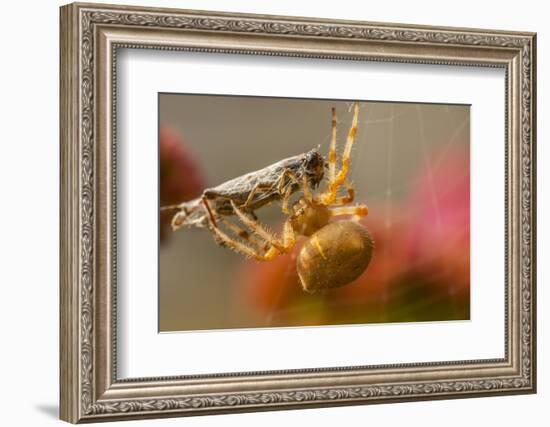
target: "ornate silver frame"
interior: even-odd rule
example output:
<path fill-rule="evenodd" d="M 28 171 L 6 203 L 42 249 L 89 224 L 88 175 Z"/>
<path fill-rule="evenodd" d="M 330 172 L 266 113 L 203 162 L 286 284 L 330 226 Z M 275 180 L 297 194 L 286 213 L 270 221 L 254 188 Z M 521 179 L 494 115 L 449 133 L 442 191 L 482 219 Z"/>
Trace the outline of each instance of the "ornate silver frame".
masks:
<path fill-rule="evenodd" d="M 536 391 L 535 290 L 536 265 L 535 76 L 536 35 L 532 33 L 328 20 L 90 4 L 73 4 L 61 7 L 61 43 L 60 122 L 61 150 L 60 347 L 61 419 L 74 423 L 82 422 L 296 408 L 527 393 Z M 504 359 L 262 372 L 185 377 L 118 380 L 116 371 L 116 288 L 115 177 L 116 160 L 114 156 L 116 54 L 119 47 L 325 58 L 499 67 L 506 70 L 506 177 L 506 260 L 505 355 Z"/>

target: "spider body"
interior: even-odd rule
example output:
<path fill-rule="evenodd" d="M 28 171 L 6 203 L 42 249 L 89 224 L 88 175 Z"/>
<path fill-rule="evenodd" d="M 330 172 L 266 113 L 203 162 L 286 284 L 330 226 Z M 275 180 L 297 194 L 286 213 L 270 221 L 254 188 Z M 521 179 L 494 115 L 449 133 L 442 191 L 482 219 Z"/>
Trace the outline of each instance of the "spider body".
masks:
<path fill-rule="evenodd" d="M 309 236 L 329 223 L 331 216 L 330 210 L 327 206 L 312 201 L 308 203 L 305 199 L 301 199 L 293 205 L 293 213 L 290 218 L 290 222 L 294 231 L 298 234 L 304 236 Z"/>
<path fill-rule="evenodd" d="M 374 247 L 372 238 L 367 230 L 355 221 L 343 220 L 329 223 L 311 235 L 302 246 L 297 258 L 297 272 L 303 288 L 306 292 L 313 293 L 325 289 L 340 287 L 346 285 L 359 277 L 367 267 L 372 257 Z"/>

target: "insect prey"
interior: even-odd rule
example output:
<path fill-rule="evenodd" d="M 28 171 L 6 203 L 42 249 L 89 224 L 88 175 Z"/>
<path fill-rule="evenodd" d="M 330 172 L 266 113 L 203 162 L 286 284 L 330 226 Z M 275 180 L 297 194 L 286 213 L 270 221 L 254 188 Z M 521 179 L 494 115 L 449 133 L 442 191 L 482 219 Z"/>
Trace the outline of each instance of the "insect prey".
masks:
<path fill-rule="evenodd" d="M 291 195 L 298 190 L 303 179 L 307 180 L 312 187 L 317 187 L 324 175 L 324 159 L 317 149 L 313 149 L 306 153 L 287 158 L 261 169 L 227 181 L 215 187 L 205 189 L 200 197 L 177 205 L 162 207 L 163 210 L 173 209 L 178 211 L 173 217 L 171 223 L 174 231 L 182 227 L 208 227 L 209 221 L 217 222 L 217 218 L 221 216 L 230 216 L 235 214 L 232 204 L 236 205 L 244 212 L 254 215 L 254 211 L 269 203 Z"/>

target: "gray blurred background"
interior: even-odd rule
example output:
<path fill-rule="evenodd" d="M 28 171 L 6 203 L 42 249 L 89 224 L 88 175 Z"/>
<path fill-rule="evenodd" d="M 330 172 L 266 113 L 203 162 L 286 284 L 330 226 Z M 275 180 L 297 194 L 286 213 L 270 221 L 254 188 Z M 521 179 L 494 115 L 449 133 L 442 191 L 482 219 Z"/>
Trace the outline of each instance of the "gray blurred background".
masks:
<path fill-rule="evenodd" d="M 330 139 L 332 106 L 337 107 L 339 151 L 342 150 L 352 117 L 351 102 L 344 101 L 174 94 L 159 94 L 159 122 L 179 134 L 198 165 L 208 186 L 214 186 L 232 178 L 263 167 L 287 157 L 302 153 L 320 144 L 322 154 L 326 156 Z M 382 200 L 386 203 L 402 198 L 407 192 L 409 181 L 420 165 L 425 164 L 428 154 L 436 145 L 469 144 L 469 106 L 459 105 L 415 104 L 367 101 L 361 103 L 357 140 L 352 154 L 350 176 L 356 191 L 357 201 L 370 205 Z M 236 297 L 232 284 L 237 280 L 244 257 L 216 245 L 207 230 L 185 229 L 171 234 L 168 242 L 160 246 L 159 313 L 159 331 L 173 331 L 270 326 L 265 317 L 258 317 L 246 307 L 247 302 Z M 259 212 L 262 221 L 273 224 L 281 223 L 280 207 L 275 204 Z"/>

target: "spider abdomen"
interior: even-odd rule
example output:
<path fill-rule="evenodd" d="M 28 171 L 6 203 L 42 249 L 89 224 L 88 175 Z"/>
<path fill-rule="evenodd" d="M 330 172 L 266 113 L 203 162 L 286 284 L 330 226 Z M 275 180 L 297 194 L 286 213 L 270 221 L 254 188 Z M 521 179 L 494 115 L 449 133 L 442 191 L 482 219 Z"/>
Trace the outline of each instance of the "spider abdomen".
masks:
<path fill-rule="evenodd" d="M 303 289 L 308 292 L 313 293 L 320 290 L 344 286 L 359 277 L 366 269 L 372 257 L 374 246 L 370 233 L 361 225 L 353 221 L 336 221 L 328 224 L 311 235 L 304 244 L 297 258 L 297 269 Z"/>

